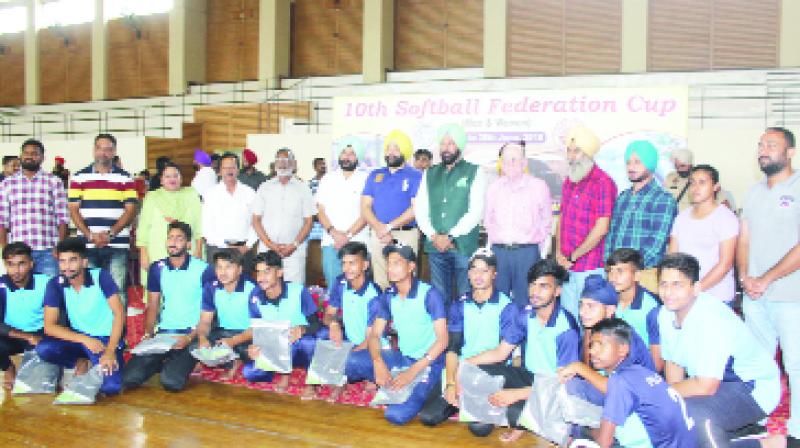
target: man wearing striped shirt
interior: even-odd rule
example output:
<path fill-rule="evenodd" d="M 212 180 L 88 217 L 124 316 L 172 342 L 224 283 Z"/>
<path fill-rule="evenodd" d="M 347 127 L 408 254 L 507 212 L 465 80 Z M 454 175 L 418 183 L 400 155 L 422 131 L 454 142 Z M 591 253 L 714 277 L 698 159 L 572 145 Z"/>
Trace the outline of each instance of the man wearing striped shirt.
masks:
<path fill-rule="evenodd" d="M 68 193 L 68 205 L 71 217 L 79 232 L 87 241 L 87 257 L 91 266 L 107 269 L 121 292 L 120 296 L 124 306 L 126 302 L 125 290 L 126 286 L 127 266 L 130 244 L 130 225 L 136 214 L 137 194 L 132 177 L 127 172 L 111 163 L 116 153 L 116 138 L 110 134 L 99 134 L 94 140 L 94 163 L 79 171 L 73 175 Z"/>

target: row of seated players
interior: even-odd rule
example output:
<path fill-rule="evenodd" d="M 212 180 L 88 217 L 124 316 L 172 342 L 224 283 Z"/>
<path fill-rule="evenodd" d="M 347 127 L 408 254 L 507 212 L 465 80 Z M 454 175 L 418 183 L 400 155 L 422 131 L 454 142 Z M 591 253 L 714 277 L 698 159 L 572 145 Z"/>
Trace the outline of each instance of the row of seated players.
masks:
<path fill-rule="evenodd" d="M 181 221 L 169 224 L 167 247 L 169 256 L 150 265 L 145 329 L 147 338 L 158 332 L 180 335 L 173 349 L 162 355 L 133 356 L 123 368 L 122 337 L 125 314 L 109 272 L 88 268 L 83 240 L 68 238 L 57 244 L 60 275 L 52 279 L 32 273 L 31 249 L 22 243 L 11 243 L 2 252 L 8 273 L 0 282 L 0 367 L 6 371 L 6 382 L 13 381 L 14 369 L 8 356 L 34 347 L 43 360 L 71 369 L 84 358 L 102 367 L 106 375 L 100 392 L 109 396 L 141 385 L 157 372 L 166 391 L 182 391 L 196 363 L 190 349 L 224 343 L 233 348 L 244 363 L 243 374 L 250 381 L 273 381 L 273 374 L 256 369 L 252 363 L 259 350 L 252 345 L 251 318 L 290 321 L 293 365 L 307 369 L 318 337 L 355 344 L 346 362 L 346 376 L 352 382 L 367 380 L 383 387 L 398 388 L 408 384 L 428 366 L 430 378 L 417 384 L 406 403 L 386 406 L 385 417 L 393 424 L 403 424 L 418 416 L 425 425 L 436 426 L 457 412 L 459 388 L 457 370 L 459 362 L 469 362 L 505 379 L 504 389 L 489 397 L 492 404 L 506 408 L 511 430 L 500 437 L 512 441 L 523 433 L 516 423 L 538 374 L 557 374 L 572 392 L 604 407 L 600 430 L 575 430 L 575 436 L 587 436 L 604 446 L 729 446 L 733 431 L 764 419 L 778 404 L 780 393 L 779 370 L 771 355 L 759 345 L 729 307 L 705 293 L 696 293 L 700 265 L 686 254 L 669 254 L 659 266 L 661 301 L 635 282 L 642 259 L 635 250 L 617 250 L 608 261 L 608 281 L 598 275 L 587 279 L 580 306 L 581 328 L 575 318 L 558 305 L 558 295 L 568 273 L 551 259 L 535 263 L 528 272 L 529 304 L 521 310 L 494 287 L 496 260 L 490 252 L 480 249 L 469 261 L 470 293 L 447 305 L 438 291 L 414 276 L 416 257 L 411 247 L 395 244 L 383 249 L 392 286 L 383 292 L 368 279 L 369 257 L 365 245 L 350 242 L 339 251 L 344 274 L 333 289 L 322 319 L 306 287 L 282 280 L 281 258 L 272 251 L 256 256 L 254 282 L 243 276 L 240 258 L 235 250 L 216 253 L 213 268 L 190 255 L 191 229 Z M 734 446 L 777 446 L 779 435 L 758 440 L 735 440 Z M 388 348 L 383 337 L 390 321 L 397 333 L 397 349 Z M 492 426 L 473 422 L 468 428 L 476 435 L 489 435 Z M 511 363 L 512 352 L 520 346 L 521 363 Z M 276 388 L 285 388 L 289 377 L 281 375 Z M 393 377 L 390 370 L 397 367 L 407 369 Z M 314 391 L 308 387 L 302 394 L 311 397 Z"/>

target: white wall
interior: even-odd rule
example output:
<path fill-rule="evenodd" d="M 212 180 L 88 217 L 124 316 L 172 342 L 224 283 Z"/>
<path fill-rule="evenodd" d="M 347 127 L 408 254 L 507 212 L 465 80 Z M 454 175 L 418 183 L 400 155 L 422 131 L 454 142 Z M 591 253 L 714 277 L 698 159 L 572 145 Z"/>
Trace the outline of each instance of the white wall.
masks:
<path fill-rule="evenodd" d="M 254 151 L 258 157 L 257 168 L 265 173 L 269 173 L 269 164 L 274 160 L 275 152 L 282 147 L 288 147 L 293 151 L 297 159 L 298 175 L 301 179 L 308 180 L 314 176 L 312 165 L 313 159 L 317 157 L 323 157 L 327 159 L 330 153 L 332 141 L 332 136 L 328 134 L 249 134 L 247 138 L 247 147 Z"/>
<path fill-rule="evenodd" d="M 737 128 L 732 126 L 728 129 L 690 129 L 688 137 L 689 147 L 693 152 L 695 157 L 695 164 L 705 163 L 713 166 L 720 172 L 720 181 L 723 188 L 731 191 L 735 195 L 736 206 L 740 208 L 746 191 L 755 183 L 761 180 L 763 176 L 757 164 L 757 145 L 764 128 Z M 800 137 L 800 128 L 789 128 L 794 132 L 796 137 Z M 800 169 L 800 158 L 795 158 L 794 166 Z"/>
<path fill-rule="evenodd" d="M 42 141 L 45 147 L 45 159 L 42 168 L 49 172 L 54 164 L 54 157 L 59 156 L 64 157 L 66 167 L 73 173 L 85 167 L 93 162 L 93 137 L 92 139 L 70 140 L 59 140 L 47 139 Z M 133 174 L 140 171 L 146 167 L 145 137 L 117 137 L 117 152 L 125 170 Z M 20 151 L 20 146 L 24 139 L 10 143 L 0 143 L 0 157 L 7 155 L 18 155 Z"/>

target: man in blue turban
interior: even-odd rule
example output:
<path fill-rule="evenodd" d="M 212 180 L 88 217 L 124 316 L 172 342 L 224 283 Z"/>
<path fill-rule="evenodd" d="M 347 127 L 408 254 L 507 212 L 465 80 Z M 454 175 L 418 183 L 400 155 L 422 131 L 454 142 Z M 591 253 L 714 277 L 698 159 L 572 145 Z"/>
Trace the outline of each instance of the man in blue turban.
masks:
<path fill-rule="evenodd" d="M 658 162 L 658 151 L 653 144 L 645 140 L 639 140 L 629 143 L 625 153 L 625 159 L 628 177 L 632 186 L 620 194 L 615 203 L 609 232 L 606 238 L 605 251 L 606 258 L 618 248 L 630 248 L 640 251 L 644 260 L 644 268 L 640 273 L 640 284 L 650 290 L 657 290 L 656 266 L 661 260 L 665 252 L 672 224 L 677 212 L 677 206 L 673 197 L 655 180 L 654 175 Z"/>

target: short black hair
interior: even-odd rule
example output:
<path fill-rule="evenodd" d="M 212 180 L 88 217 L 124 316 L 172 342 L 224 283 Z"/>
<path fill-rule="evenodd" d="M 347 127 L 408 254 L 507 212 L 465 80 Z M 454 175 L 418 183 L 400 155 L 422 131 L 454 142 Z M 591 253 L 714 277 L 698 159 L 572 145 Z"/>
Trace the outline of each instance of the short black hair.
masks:
<path fill-rule="evenodd" d="M 19 160 L 19 156 L 15 155 L 7 155 L 2 157 L 2 164 L 4 165 L 8 163 L 13 160 Z"/>
<path fill-rule="evenodd" d="M 638 250 L 630 248 L 620 248 L 615 250 L 611 253 L 606 261 L 606 268 L 620 264 L 627 263 L 633 264 L 637 271 L 643 269 L 644 263 L 643 258 L 641 254 Z"/>
<path fill-rule="evenodd" d="M 240 161 L 239 157 L 236 153 L 230 152 L 229 151 L 224 153 L 219 157 L 219 161 L 220 165 L 224 159 L 234 159 L 237 169 L 240 168 Z"/>
<path fill-rule="evenodd" d="M 664 269 L 675 269 L 679 271 L 692 281 L 693 284 L 699 281 L 700 267 L 698 260 L 694 256 L 684 253 L 679 252 L 666 255 L 658 265 L 658 276 L 660 277 Z"/>
<path fill-rule="evenodd" d="M 21 152 L 27 146 L 36 146 L 38 149 L 41 155 L 44 155 L 45 151 L 44 145 L 43 145 L 41 141 L 38 140 L 33 138 L 29 138 L 23 142 L 20 148 Z"/>
<path fill-rule="evenodd" d="M 627 322 L 620 318 L 616 317 L 611 317 L 609 318 L 605 318 L 596 323 L 592 330 L 593 333 L 599 333 L 604 335 L 613 336 L 620 343 L 631 346 L 631 342 L 633 329 Z"/>
<path fill-rule="evenodd" d="M 429 160 L 433 158 L 433 155 L 431 151 L 427 149 L 423 148 L 422 148 L 415 151 L 414 156 L 413 154 L 414 159 L 418 159 L 419 157 L 426 156 Z"/>
<path fill-rule="evenodd" d="M 179 165 L 172 161 L 168 159 L 162 164 L 162 165 L 158 171 L 159 173 L 163 174 L 164 171 L 168 168 L 173 168 L 177 170 L 180 175 L 182 175 L 181 169 Z M 158 166 L 158 161 L 157 164 Z"/>
<path fill-rule="evenodd" d="M 161 156 L 156 159 L 155 164 L 155 165 L 157 172 L 161 173 L 166 168 L 167 164 L 171 163 L 171 159 L 165 156 Z"/>
<path fill-rule="evenodd" d="M 81 258 L 85 258 L 87 249 L 85 239 L 81 237 L 67 237 L 57 243 L 56 248 L 56 252 L 59 254 L 69 252 L 73 252 L 78 254 Z"/>
<path fill-rule="evenodd" d="M 21 255 L 27 256 L 28 258 L 32 258 L 32 249 L 27 243 L 16 241 L 18 242 L 13 242 L 5 246 L 2 253 L 3 259 L 6 260 L 14 256 Z"/>
<path fill-rule="evenodd" d="M 318 161 L 324 162 L 325 160 L 325 159 L 321 157 L 315 157 L 312 162 L 312 167 L 315 167 Z"/>
<path fill-rule="evenodd" d="M 175 220 L 169 223 L 168 226 L 168 232 L 173 229 L 179 230 L 183 233 L 187 240 L 191 241 L 192 235 L 192 230 L 190 225 L 184 222 Z"/>
<path fill-rule="evenodd" d="M 717 169 L 710 165 L 706 164 L 702 164 L 696 165 L 690 170 L 691 175 L 692 174 L 698 171 L 702 171 L 708 173 L 711 178 L 713 183 L 715 184 L 719 183 L 719 173 Z"/>
<path fill-rule="evenodd" d="M 117 145 L 117 141 L 116 139 L 112 134 L 108 133 L 100 133 L 95 137 L 94 142 L 96 144 L 98 140 L 102 139 L 106 139 L 112 142 L 112 145 L 115 149 Z"/>
<path fill-rule="evenodd" d="M 224 248 L 215 253 L 212 258 L 213 264 L 216 265 L 218 261 L 227 261 L 234 264 L 241 266 L 243 262 L 243 258 L 241 254 L 238 250 L 228 248 Z"/>
<path fill-rule="evenodd" d="M 796 143 L 794 133 L 783 127 L 776 126 L 772 127 L 768 127 L 765 132 L 775 132 L 782 133 L 785 140 L 786 140 L 788 148 L 794 148 Z"/>
<path fill-rule="evenodd" d="M 523 151 L 523 158 L 525 155 L 525 149 L 526 145 L 524 140 L 521 140 L 517 141 L 513 141 L 504 143 L 500 148 L 498 155 L 498 157 L 502 157 L 503 152 L 507 146 L 514 144 L 521 146 L 521 147 Z"/>
<path fill-rule="evenodd" d="M 548 259 L 543 259 L 535 263 L 529 270 L 527 275 L 528 285 L 534 282 L 539 278 L 545 276 L 552 276 L 558 286 L 562 285 L 568 280 L 568 273 L 565 268 L 560 265 L 553 259 L 547 258 Z"/>
<path fill-rule="evenodd" d="M 254 259 L 254 266 L 264 262 L 268 267 L 272 267 L 282 269 L 283 265 L 281 256 L 274 250 L 267 250 L 269 251 L 258 253 Z"/>
<path fill-rule="evenodd" d="M 339 259 L 343 259 L 347 255 L 355 255 L 359 256 L 365 260 L 370 260 L 369 253 L 367 247 L 364 243 L 355 241 L 351 241 L 347 243 L 339 250 L 338 255 Z"/>

